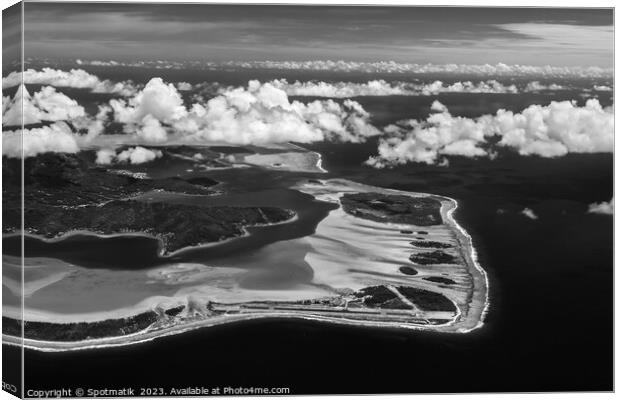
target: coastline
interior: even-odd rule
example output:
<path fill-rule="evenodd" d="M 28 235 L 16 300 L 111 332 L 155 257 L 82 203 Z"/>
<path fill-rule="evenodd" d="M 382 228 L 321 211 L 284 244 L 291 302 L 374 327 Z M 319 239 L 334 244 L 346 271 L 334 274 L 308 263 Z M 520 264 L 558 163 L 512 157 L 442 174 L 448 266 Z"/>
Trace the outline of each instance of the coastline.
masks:
<path fill-rule="evenodd" d="M 23 233 L 23 236 L 33 238 L 46 243 L 55 243 L 60 242 L 72 236 L 88 236 L 102 238 L 127 237 L 143 237 L 158 241 L 158 256 L 162 258 L 170 258 L 180 253 L 197 249 L 213 247 L 227 243 L 242 238 L 252 235 L 247 230 L 247 228 L 274 226 L 294 222 L 298 220 L 298 216 L 295 212 L 293 216 L 285 220 L 277 222 L 256 224 L 242 227 L 243 234 L 213 242 L 205 242 L 190 246 L 186 246 L 170 252 L 165 252 L 162 239 L 158 236 L 141 231 L 132 231 L 117 233 L 106 234 L 82 229 L 74 229 L 63 233 L 54 237 L 50 238 L 27 232 Z M 22 234 L 14 231 L 13 233 L 3 234 L 2 238 L 17 237 L 22 236 Z"/>
<path fill-rule="evenodd" d="M 455 199 L 449 198 L 454 204 L 454 207 L 448 210 L 447 214 L 449 217 L 449 221 L 453 223 L 460 235 L 466 240 L 466 246 L 469 250 L 466 254 L 470 257 L 470 262 L 475 268 L 475 269 L 484 281 L 484 286 L 474 286 L 474 289 L 482 287 L 484 288 L 484 304 L 480 313 L 479 322 L 474 327 L 462 332 L 466 333 L 482 327 L 486 318 L 490 305 L 490 301 L 489 290 L 490 286 L 487 272 L 483 268 L 478 261 L 477 253 L 471 236 L 467 232 L 456 220 L 453 216 L 453 214 L 458 207 L 458 203 Z"/>
<path fill-rule="evenodd" d="M 468 272 L 472 279 L 472 286 L 471 299 L 467 300 L 465 306 L 457 306 L 457 314 L 454 318 L 455 322 L 452 327 L 441 330 L 444 331 L 457 330 L 466 333 L 483 326 L 485 317 L 490 303 L 488 295 L 489 280 L 486 273 L 477 261 L 477 254 L 470 235 L 459 225 L 453 215 L 459 205 L 455 199 L 449 197 L 420 192 L 410 192 L 367 185 L 342 179 L 321 180 L 322 185 L 328 184 L 332 186 L 329 191 L 322 195 L 322 187 L 318 185 L 305 185 L 306 190 L 300 187 L 297 188 L 325 201 L 340 202 L 339 198 L 343 193 L 362 191 L 419 197 L 432 197 L 442 199 L 441 215 L 445 225 L 450 226 L 456 235 Z M 372 248 L 375 243 L 363 243 L 364 247 Z M 388 246 L 381 247 L 384 254 L 389 250 Z M 387 225 L 393 225 L 400 229 L 406 227 L 395 224 L 383 224 Z M 391 246 L 398 246 L 394 242 Z M 331 212 L 337 213 L 338 209 Z M 308 190 L 310 186 L 314 187 Z"/>
<path fill-rule="evenodd" d="M 64 352 L 126 346 L 153 341 L 159 338 L 176 335 L 200 329 L 246 321 L 262 319 L 280 319 L 313 321 L 322 323 L 383 329 L 388 328 L 415 331 L 429 330 L 423 325 L 407 324 L 395 322 L 380 322 L 356 320 L 343 318 L 332 318 L 316 314 L 291 312 L 272 312 L 261 314 L 246 314 L 229 316 L 219 319 L 215 318 L 193 322 L 183 325 L 177 325 L 157 331 L 151 331 L 145 330 L 122 336 L 110 337 L 77 341 L 73 342 L 47 341 L 36 340 L 3 334 L 3 344 L 14 346 L 22 346 L 27 349 L 45 352 Z M 443 333 L 465 333 L 467 332 L 446 331 Z M 441 324 L 432 326 L 441 328 Z"/>

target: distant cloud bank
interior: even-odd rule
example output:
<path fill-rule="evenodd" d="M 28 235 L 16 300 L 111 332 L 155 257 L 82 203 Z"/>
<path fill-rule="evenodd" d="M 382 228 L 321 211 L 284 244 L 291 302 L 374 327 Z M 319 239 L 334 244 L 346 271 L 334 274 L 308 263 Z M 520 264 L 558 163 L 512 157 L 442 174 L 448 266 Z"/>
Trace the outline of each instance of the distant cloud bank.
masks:
<path fill-rule="evenodd" d="M 285 79 L 269 81 L 272 85 L 284 91 L 291 96 L 304 96 L 338 98 L 346 98 L 362 96 L 389 96 L 393 95 L 412 96 L 429 96 L 444 93 L 499 94 L 511 94 L 549 92 L 568 90 L 579 90 L 585 92 L 596 92 L 613 91 L 611 87 L 603 85 L 594 85 L 590 87 L 578 87 L 570 85 L 533 81 L 514 84 L 505 84 L 493 79 L 484 81 L 459 81 L 448 83 L 438 80 L 428 83 L 417 83 L 397 81 L 389 82 L 382 79 L 360 83 L 354 82 L 334 82 L 312 81 L 301 82 L 299 81 L 289 82 Z"/>
<path fill-rule="evenodd" d="M 484 81 L 463 80 L 459 81 L 450 80 L 446 82 L 436 79 L 428 82 L 388 81 L 381 79 L 370 80 L 366 82 L 350 82 L 298 81 L 290 82 L 285 79 L 275 79 L 267 82 L 273 86 L 284 91 L 288 96 L 305 96 L 335 98 L 347 98 L 363 96 L 389 96 L 393 95 L 412 96 L 427 96 L 445 93 L 516 94 L 568 90 L 579 90 L 585 93 L 613 91 L 612 87 L 607 84 L 595 84 L 588 87 L 546 82 L 542 83 L 538 80 L 506 84 L 494 79 L 488 79 Z M 28 69 L 23 73 L 13 72 L 2 79 L 3 88 L 11 88 L 22 84 L 31 85 L 46 85 L 61 88 L 87 89 L 94 93 L 106 93 L 124 97 L 132 97 L 145 86 L 131 81 L 114 82 L 108 79 L 102 80 L 96 76 L 81 69 L 62 70 L 49 68 L 43 68 L 42 70 Z M 198 91 L 214 96 L 235 88 L 214 82 L 204 82 L 192 84 L 187 82 L 178 82 L 174 85 L 179 92 Z"/>
<path fill-rule="evenodd" d="M 372 80 L 365 83 L 345 82 L 337 82 L 333 83 L 317 81 L 303 82 L 297 81 L 290 83 L 284 79 L 270 81 L 272 85 L 284 91 L 291 96 L 306 96 L 340 98 L 345 98 L 363 96 L 388 96 L 392 95 L 423 96 L 435 95 L 441 93 L 519 93 L 516 85 L 505 85 L 495 80 L 482 81 L 476 83 L 469 81 L 446 84 L 439 80 L 429 83 L 388 82 L 384 80 Z"/>
<path fill-rule="evenodd" d="M 112 60 L 108 61 L 94 60 L 76 60 L 77 65 L 143 67 L 163 69 L 197 68 L 214 69 L 232 68 L 247 69 L 304 70 L 350 72 L 385 73 L 438 74 L 488 76 L 539 77 L 572 77 L 609 78 L 613 77 L 613 68 L 591 67 L 573 67 L 543 66 L 497 64 L 481 64 L 477 65 L 463 64 L 433 64 L 399 63 L 392 61 L 370 62 L 337 61 L 325 60 L 301 61 L 252 61 L 246 62 L 240 61 L 218 62 L 177 62 L 160 60 L 156 61 L 145 61 L 129 63 Z"/>
<path fill-rule="evenodd" d="M 591 86 L 550 83 L 542 83 L 538 81 L 534 81 L 505 84 L 496 80 L 444 82 L 440 80 L 435 80 L 427 83 L 399 81 L 387 81 L 383 79 L 371 80 L 364 82 L 349 82 L 345 81 L 329 82 L 312 80 L 308 81 L 296 81 L 290 82 L 285 79 L 276 79 L 268 82 L 273 86 L 284 91 L 289 96 L 323 97 L 330 98 L 350 98 L 364 96 L 429 96 L 447 93 L 494 94 L 513 94 L 551 92 L 570 90 L 582 91 L 585 95 L 595 92 L 612 91 L 611 87 L 603 85 L 595 85 Z M 233 89 L 233 86 L 222 85 L 216 82 L 203 82 L 195 84 L 180 82 L 175 85 L 179 91 L 193 91 L 208 95 L 214 95 Z"/>

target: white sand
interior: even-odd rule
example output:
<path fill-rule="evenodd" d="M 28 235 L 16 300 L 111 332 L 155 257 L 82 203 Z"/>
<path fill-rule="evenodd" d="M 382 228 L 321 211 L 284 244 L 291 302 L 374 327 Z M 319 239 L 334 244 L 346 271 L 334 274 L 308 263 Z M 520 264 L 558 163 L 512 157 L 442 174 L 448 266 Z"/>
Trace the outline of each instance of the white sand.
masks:
<path fill-rule="evenodd" d="M 326 171 L 320 167 L 321 161 L 320 154 L 313 152 L 305 151 L 307 152 L 286 152 L 270 154 L 259 154 L 245 155 L 242 161 L 248 164 L 274 170 L 279 170 L 297 172 L 324 173 Z"/>

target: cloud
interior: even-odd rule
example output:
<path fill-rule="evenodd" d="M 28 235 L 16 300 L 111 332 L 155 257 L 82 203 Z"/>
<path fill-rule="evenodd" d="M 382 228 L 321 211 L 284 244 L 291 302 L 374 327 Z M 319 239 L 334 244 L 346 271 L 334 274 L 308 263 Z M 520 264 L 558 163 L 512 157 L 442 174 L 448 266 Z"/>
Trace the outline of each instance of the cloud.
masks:
<path fill-rule="evenodd" d="M 299 81 L 289 82 L 285 79 L 277 79 L 269 82 L 273 86 L 284 91 L 288 96 L 300 96 L 338 98 L 349 98 L 361 96 L 426 96 L 437 95 L 441 93 L 478 93 L 511 94 L 579 89 L 554 83 L 543 84 L 538 81 L 514 84 L 504 84 L 496 80 L 489 80 L 476 82 L 470 81 L 458 81 L 451 83 L 445 83 L 439 79 L 428 83 L 418 83 L 398 81 L 372 80 L 360 83 L 356 82 L 347 82 Z M 203 90 L 199 91 L 210 95 L 222 93 L 233 88 L 231 87 L 221 87 L 216 83 L 205 82 L 194 86 Z M 589 92 L 591 88 L 580 88 Z"/>
<path fill-rule="evenodd" d="M 8 96 L 3 96 L 2 99 L 2 111 L 3 115 L 9 108 L 11 104 L 11 98 Z"/>
<path fill-rule="evenodd" d="M 594 85 L 593 88 L 594 91 L 613 91 L 613 88 L 609 86 L 605 85 Z"/>
<path fill-rule="evenodd" d="M 362 142 L 368 137 L 377 135 L 381 132 L 369 123 L 369 115 L 356 101 L 346 100 L 341 104 L 328 100 L 305 103 L 289 100 L 286 92 L 269 83 L 250 81 L 247 88 L 228 88 L 206 102 L 197 102 L 186 108 L 180 95 L 174 85 L 165 83 L 159 78 L 153 78 L 137 95 L 127 101 L 114 99 L 110 103 L 116 121 L 126 124 L 125 132 L 134 132 L 136 136 L 149 142 L 163 143 L 169 140 L 187 143 L 222 142 L 237 144 L 259 144 L 278 143 L 291 141 L 305 143 L 327 140 Z"/>
<path fill-rule="evenodd" d="M 521 214 L 528 218 L 533 220 L 537 220 L 539 217 L 535 214 L 533 210 L 529 208 L 526 208 L 521 211 Z"/>
<path fill-rule="evenodd" d="M 370 62 L 325 61 L 318 60 L 314 61 L 263 61 L 228 63 L 226 64 L 247 68 L 286 69 L 299 70 L 319 70 L 352 72 L 351 71 L 386 73 L 442 74 L 461 75 L 496 76 L 535 77 L 613 77 L 613 68 L 587 67 L 567 67 L 545 66 L 510 65 L 499 63 L 494 65 L 488 64 L 475 65 L 461 64 L 431 64 L 399 63 L 392 61 Z"/>
<path fill-rule="evenodd" d="M 23 149 L 24 157 L 31 157 L 39 154 L 48 152 L 71 153 L 75 153 L 79 151 L 79 147 L 75 136 L 72 132 L 70 127 L 65 122 L 56 122 L 50 125 L 38 128 L 22 130 L 8 131 L 3 131 L 2 155 L 10 157 L 17 158 L 21 157 L 23 142 Z"/>
<path fill-rule="evenodd" d="M 132 164 L 140 164 L 152 161 L 157 158 L 162 157 L 163 153 L 159 150 L 153 150 L 138 146 L 131 148 L 129 148 L 116 154 L 115 150 L 109 149 L 102 149 L 97 152 L 96 159 L 96 164 L 106 165 L 110 164 L 114 161 L 119 162 L 128 162 Z"/>
<path fill-rule="evenodd" d="M 2 124 L 8 126 L 20 126 L 22 123 L 22 116 L 24 125 L 39 123 L 43 121 L 52 121 L 71 120 L 87 116 L 84 109 L 76 101 L 61 93 L 56 91 L 53 87 L 47 86 L 42 87 L 40 91 L 31 96 L 24 85 L 20 85 L 13 99 L 10 101 L 3 97 L 3 119 Z"/>
<path fill-rule="evenodd" d="M 329 140 L 353 142 L 364 142 L 368 137 L 379 135 L 380 131 L 369 123 L 370 116 L 358 102 L 347 99 L 339 103 L 332 100 L 317 100 L 310 102 L 290 101 L 286 93 L 270 84 L 251 80 L 247 87 L 231 88 L 208 100 L 186 105 L 175 86 L 164 82 L 161 78 L 152 78 L 144 88 L 128 99 L 111 99 L 108 104 L 100 105 L 96 115 L 91 116 L 74 100 L 46 85 L 31 97 L 23 84 L 18 89 L 14 99 L 3 98 L 4 125 L 19 125 L 23 102 L 25 123 L 30 124 L 47 121 L 65 121 L 70 124 L 57 124 L 37 130 L 27 130 L 31 141 L 42 140 L 40 147 L 30 145 L 26 151 L 27 157 L 47 151 L 58 151 L 75 152 L 81 147 L 107 148 L 113 142 L 117 145 L 147 143 L 163 144 L 172 143 L 200 144 L 204 143 L 265 144 L 288 142 L 306 143 Z M 145 154 L 142 149 L 134 154 L 113 155 L 108 151 L 101 151 L 98 155 L 99 162 L 103 164 L 126 157 L 132 162 Z M 112 121 L 122 124 L 122 134 L 100 135 Z M 19 156 L 19 149 L 9 147 L 5 154 L 11 156 Z M 59 145 L 55 147 L 47 143 L 58 137 Z M 11 140 L 17 140 L 19 131 L 14 131 Z"/>
<path fill-rule="evenodd" d="M 111 99 L 110 105 L 114 111 L 115 120 L 122 123 L 140 123 L 148 115 L 162 122 L 168 123 L 179 119 L 187 114 L 182 98 L 173 84 L 165 84 L 161 78 L 153 78 L 147 83 L 145 87 L 134 96 L 127 101 L 120 99 Z"/>
<path fill-rule="evenodd" d="M 614 200 L 612 196 L 612 199 L 608 202 L 594 203 L 589 205 L 588 212 L 591 213 L 610 215 L 613 215 L 614 211 Z"/>
<path fill-rule="evenodd" d="M 421 84 L 402 82 L 388 82 L 384 80 L 372 80 L 365 83 L 345 82 L 336 82 L 332 83 L 317 81 L 303 82 L 297 81 L 290 83 L 284 79 L 270 81 L 273 86 L 284 91 L 290 96 L 305 96 L 339 98 L 347 98 L 361 96 L 389 96 L 393 95 L 416 96 L 425 96 L 451 92 L 462 93 L 517 93 L 519 89 L 514 85 L 506 86 L 495 80 L 475 83 L 468 81 L 446 84 L 438 80 L 431 83 Z"/>
<path fill-rule="evenodd" d="M 565 86 L 553 83 L 549 84 L 542 84 L 538 81 L 532 81 L 527 84 L 523 90 L 525 92 L 532 92 L 551 91 L 564 90 L 569 89 Z"/>
<path fill-rule="evenodd" d="M 189 67 L 216 70 L 235 68 L 244 69 L 264 69 L 297 70 L 381 73 L 440 74 L 455 75 L 491 76 L 495 77 L 506 76 L 516 77 L 559 78 L 613 78 L 613 68 L 589 67 L 573 67 L 543 66 L 497 64 L 430 64 L 400 63 L 392 61 L 365 62 L 321 60 L 303 61 L 240 61 L 218 62 L 178 62 L 161 60 L 129 63 L 116 61 L 84 60 L 79 60 L 81 65 L 109 66 L 114 67 L 121 66 L 142 67 L 166 69 L 181 69 Z"/>
<path fill-rule="evenodd" d="M 105 106 L 100 106 L 99 111 L 95 117 L 90 117 L 76 101 L 48 86 L 42 87 L 40 91 L 31 96 L 24 85 L 20 85 L 13 99 L 3 96 L 3 126 L 21 126 L 23 116 L 24 126 L 39 123 L 54 122 L 49 125 L 31 129 L 7 131 L 3 129 L 3 155 L 10 157 L 21 157 L 21 140 L 23 135 L 24 157 L 30 157 L 47 152 L 58 152 L 75 153 L 82 147 L 89 144 L 95 138 L 102 133 L 105 127 L 106 114 L 110 110 Z"/>
<path fill-rule="evenodd" d="M 161 60 L 150 60 L 131 62 L 125 62 L 113 60 L 88 60 L 76 59 L 76 64 L 81 65 L 86 65 L 104 67 L 139 67 L 159 69 L 181 69 L 191 65 L 192 66 L 198 66 L 198 63 L 192 61 L 188 62 L 167 61 Z M 208 62 L 203 65 L 210 66 L 215 64 Z"/>
<path fill-rule="evenodd" d="M 44 68 L 40 71 L 30 69 L 26 70 L 22 73 L 13 71 L 7 76 L 2 79 L 2 89 L 17 86 L 23 84 L 50 85 L 56 87 L 68 87 L 82 89 L 89 89 L 93 92 L 100 93 L 113 93 L 128 96 L 135 94 L 136 88 L 132 82 L 128 81 L 115 83 L 109 80 L 101 80 L 96 76 L 81 69 L 72 69 L 69 71 L 65 71 L 49 68 Z"/>
<path fill-rule="evenodd" d="M 148 114 L 141 120 L 142 124 L 136 132 L 139 137 L 147 142 L 156 143 L 162 143 L 166 141 L 167 137 L 167 133 L 166 129 L 162 126 L 159 120 L 154 117 L 150 114 Z"/>
<path fill-rule="evenodd" d="M 404 83 L 399 83 L 391 84 L 383 80 L 373 80 L 366 83 L 340 82 L 335 83 L 317 82 L 303 82 L 297 81 L 290 83 L 283 79 L 270 81 L 271 85 L 286 92 L 289 96 L 308 96 L 321 97 L 344 98 L 360 96 L 382 96 L 410 94 L 414 91 Z"/>
<path fill-rule="evenodd" d="M 112 163 L 112 162 L 116 156 L 116 154 L 115 150 L 111 149 L 102 149 L 98 151 L 97 150 L 96 157 L 96 161 L 95 159 L 96 164 L 104 165 L 108 165 Z"/>
<path fill-rule="evenodd" d="M 302 70 L 339 71 L 349 72 L 354 71 L 366 72 L 436 74 L 474 75 L 487 76 L 528 76 L 551 77 L 613 77 L 613 68 L 589 67 L 570 67 L 544 66 L 510 65 L 499 63 L 494 65 L 488 64 L 429 64 L 399 63 L 392 61 L 370 62 L 334 61 L 313 60 L 315 61 L 265 61 L 233 62 L 221 63 L 226 67 L 271 69 Z"/>
<path fill-rule="evenodd" d="M 189 91 L 193 89 L 193 87 L 190 83 L 181 81 L 183 82 L 177 82 L 176 86 L 179 91 Z"/>
<path fill-rule="evenodd" d="M 452 116 L 444 105 L 435 101 L 431 108 L 437 113 L 431 114 L 425 121 L 407 120 L 384 128 L 384 136 L 379 140 L 378 155 L 370 158 L 365 164 L 378 168 L 390 167 L 411 162 L 420 162 L 430 164 L 445 162 L 442 155 L 459 155 L 469 157 L 495 157 L 494 147 L 508 147 L 514 149 L 521 155 L 536 155 L 544 157 L 556 157 L 571 153 L 613 152 L 614 108 L 603 108 L 596 99 L 589 99 L 583 108 L 570 101 L 552 102 L 548 106 L 531 105 L 520 113 L 515 113 L 501 109 L 494 115 L 484 115 L 474 119 Z M 488 140 L 493 137 L 499 139 L 494 145 Z"/>

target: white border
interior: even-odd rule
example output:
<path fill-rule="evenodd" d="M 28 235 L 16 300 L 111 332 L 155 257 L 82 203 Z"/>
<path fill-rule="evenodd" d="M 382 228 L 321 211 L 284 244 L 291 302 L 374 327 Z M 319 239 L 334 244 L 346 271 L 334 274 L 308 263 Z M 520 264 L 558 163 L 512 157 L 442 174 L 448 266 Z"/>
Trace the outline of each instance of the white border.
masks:
<path fill-rule="evenodd" d="M 361 1 L 339 0 L 335 1 L 323 0 L 308 1 L 300 0 L 270 0 L 268 4 L 286 4 L 349 5 L 396 5 L 405 6 L 410 5 L 447 6 L 506 7 L 512 6 L 525 7 L 559 7 L 563 8 L 580 7 L 615 7 L 616 3 L 612 0 L 591 0 L 587 1 L 565 0 L 523 0 L 519 1 L 509 0 L 499 2 L 495 0 L 454 0 L 443 2 L 424 0 L 409 1 L 405 0 L 373 1 Z M 558 400 L 569 400 L 585 398 L 592 399 L 604 399 L 615 398 L 614 393 L 558 393 L 554 394 L 528 394 L 526 399 L 535 399 L 540 398 Z M 480 394 L 472 395 L 416 395 L 414 399 L 438 399 L 479 398 Z M 136 3 L 223 3 L 222 1 L 204 0 L 199 2 L 195 1 L 156 0 L 147 1 L 131 0 Z M 482 394 L 483 398 L 517 399 L 521 399 L 524 394 Z M 614 65 L 618 65 L 617 36 L 617 30 L 614 30 Z M 620 169 L 614 158 L 614 197 Z M 230 0 L 230 4 L 240 3 L 245 4 L 263 4 L 268 2 L 253 0 L 236 1 Z M 382 395 L 375 398 L 392 400 L 401 399 L 407 395 Z M 618 227 L 615 223 L 615 214 L 614 216 L 614 248 L 618 248 Z M 14 0 L 2 0 L 2 10 L 18 2 Z M 243 397 L 243 399 L 281 399 L 281 397 L 263 396 L 261 397 Z M 16 398 L 3 391 L 0 391 L 0 400 Z M 614 291 L 614 310 L 618 310 L 618 298 Z M 614 273 L 614 288 L 617 287 L 618 275 Z M 347 396 L 347 398 L 360 399 L 367 396 Z M 614 370 L 615 382 L 618 382 L 618 370 Z M 619 141 L 614 148 L 615 154 L 620 148 Z M 614 328 L 617 333 L 617 319 L 614 318 Z M 319 399 L 319 396 L 305 396 L 306 398 Z M 126 0 L 108 0 L 108 2 L 123 2 Z M 617 358 L 617 349 L 614 345 L 614 358 Z M 617 97 L 616 88 L 614 83 L 614 97 Z M 81 0 L 85 2 L 97 2 L 92 0 Z M 68 0 L 55 0 L 59 2 L 68 2 Z M 0 18 L 0 31 L 2 28 L 2 22 Z M 2 245 L 0 240 L 0 253 L 2 250 Z M 614 21 L 616 16 L 616 12 L 614 8 Z M 2 218 L 0 213 L 0 225 Z M 0 296 L 2 291 L 0 286 Z"/>

